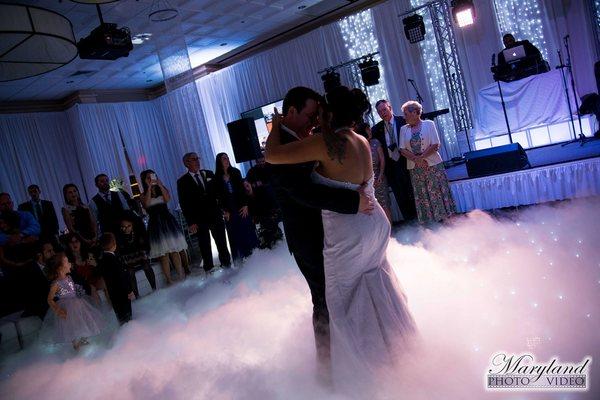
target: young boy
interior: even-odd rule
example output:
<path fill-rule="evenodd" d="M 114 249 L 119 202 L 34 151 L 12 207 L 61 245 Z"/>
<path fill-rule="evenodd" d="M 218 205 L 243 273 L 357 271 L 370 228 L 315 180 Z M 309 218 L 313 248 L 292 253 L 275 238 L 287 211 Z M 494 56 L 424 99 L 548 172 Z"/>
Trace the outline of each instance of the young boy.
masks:
<path fill-rule="evenodd" d="M 100 244 L 103 250 L 103 253 L 99 263 L 99 268 L 106 284 L 111 302 L 116 315 L 121 325 L 131 320 L 132 315 L 131 300 L 135 299 L 128 272 L 126 268 L 115 254 L 117 246 L 115 236 L 111 233 L 104 233 L 100 239 Z"/>

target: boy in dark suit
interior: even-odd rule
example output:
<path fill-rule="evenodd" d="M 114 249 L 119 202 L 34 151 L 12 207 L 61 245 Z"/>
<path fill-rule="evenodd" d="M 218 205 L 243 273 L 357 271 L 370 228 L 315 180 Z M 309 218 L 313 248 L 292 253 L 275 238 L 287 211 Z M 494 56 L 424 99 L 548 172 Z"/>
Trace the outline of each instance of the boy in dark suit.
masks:
<path fill-rule="evenodd" d="M 102 256 L 99 262 L 99 268 L 106 283 L 112 305 L 116 315 L 121 325 L 131 320 L 132 316 L 131 300 L 135 299 L 128 271 L 115 254 L 117 247 L 115 235 L 109 232 L 102 235 L 100 239 L 100 244 L 103 250 Z"/>

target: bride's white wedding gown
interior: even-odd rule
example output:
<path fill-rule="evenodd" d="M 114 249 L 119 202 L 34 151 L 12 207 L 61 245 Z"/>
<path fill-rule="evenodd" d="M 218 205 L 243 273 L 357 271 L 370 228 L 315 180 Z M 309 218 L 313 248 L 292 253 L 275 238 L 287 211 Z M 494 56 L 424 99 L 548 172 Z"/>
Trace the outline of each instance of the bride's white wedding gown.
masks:
<path fill-rule="evenodd" d="M 395 274 L 386 258 L 386 253 L 391 227 L 383 210 L 374 199 L 373 178 L 367 184 L 366 193 L 373 198 L 376 205 L 372 214 L 341 214 L 326 210 L 322 211 L 324 234 L 324 262 L 326 289 L 326 298 L 330 319 L 332 376 L 335 387 L 347 386 L 375 373 L 381 368 L 394 363 L 395 359 L 406 350 L 408 342 L 415 336 L 416 326 L 406 304 L 406 299 Z M 313 181 L 332 187 L 358 190 L 359 185 L 326 178 L 314 171 Z"/>

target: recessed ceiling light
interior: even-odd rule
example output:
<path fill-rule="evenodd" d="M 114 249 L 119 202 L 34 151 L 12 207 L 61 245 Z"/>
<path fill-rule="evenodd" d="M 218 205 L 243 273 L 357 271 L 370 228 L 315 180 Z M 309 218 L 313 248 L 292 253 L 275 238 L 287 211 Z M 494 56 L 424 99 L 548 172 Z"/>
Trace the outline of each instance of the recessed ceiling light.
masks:
<path fill-rule="evenodd" d="M 142 33 L 132 36 L 132 43 L 137 45 L 142 44 L 150 39 L 152 35 L 152 33 Z"/>
<path fill-rule="evenodd" d="M 299 8 L 297 9 L 301 10 L 306 8 L 306 5 L 302 5 L 297 7 Z"/>
<path fill-rule="evenodd" d="M 220 46 L 225 46 L 228 44 L 226 43 L 221 43 Z"/>

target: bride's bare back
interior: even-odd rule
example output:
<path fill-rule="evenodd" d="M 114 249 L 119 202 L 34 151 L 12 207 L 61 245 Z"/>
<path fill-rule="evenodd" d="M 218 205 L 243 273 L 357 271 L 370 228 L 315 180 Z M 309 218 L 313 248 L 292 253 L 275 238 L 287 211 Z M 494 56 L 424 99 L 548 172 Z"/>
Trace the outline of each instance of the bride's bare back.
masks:
<path fill-rule="evenodd" d="M 369 180 L 373 174 L 370 146 L 367 140 L 361 136 L 350 130 L 343 130 L 333 134 L 340 135 L 347 140 L 339 144 L 344 148 L 336 149 L 342 153 L 341 161 L 333 154 L 331 150 L 328 152 L 327 145 L 323 137 L 319 136 L 322 154 L 327 155 L 319 160 L 320 164 L 317 169 L 318 173 L 328 178 L 340 181 L 361 184 Z"/>
<path fill-rule="evenodd" d="M 348 128 L 344 128 L 327 134 L 337 136 L 326 138 L 322 135 L 313 135 L 303 139 L 285 144 L 280 144 L 280 128 L 278 123 L 274 123 L 271 133 L 267 141 L 266 152 L 266 159 L 269 163 L 278 164 L 293 164 L 314 161 L 319 161 L 318 172 L 325 177 L 335 180 L 357 184 L 366 183 L 373 175 L 370 147 L 368 141 Z"/>

